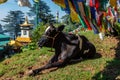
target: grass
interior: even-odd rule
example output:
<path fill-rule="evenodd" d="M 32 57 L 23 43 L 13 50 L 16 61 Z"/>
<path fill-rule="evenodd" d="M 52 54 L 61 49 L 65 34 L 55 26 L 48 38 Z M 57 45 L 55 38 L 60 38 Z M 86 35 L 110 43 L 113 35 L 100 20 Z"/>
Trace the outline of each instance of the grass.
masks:
<path fill-rule="evenodd" d="M 96 57 L 94 59 L 86 60 L 83 61 L 78 63 L 69 65 L 63 68 L 58 69 L 54 71 L 45 73 L 40 75 L 38 75 L 34 77 L 30 77 L 25 75 L 25 72 L 30 70 L 31 69 L 37 68 L 45 64 L 50 58 L 54 53 L 54 52 L 47 51 L 51 49 L 49 48 L 45 48 L 33 50 L 27 51 L 20 53 L 16 54 L 10 58 L 8 58 L 0 62 L 0 80 L 5 80 L 9 79 L 14 80 L 114 80 L 119 77 L 120 73 L 119 68 L 120 70 L 120 62 L 119 57 L 116 57 L 115 55 L 120 53 L 118 50 L 112 49 L 113 47 L 117 48 L 118 43 L 116 39 L 112 38 L 108 39 L 110 38 L 105 37 L 105 38 L 103 41 L 99 39 L 98 35 L 94 35 L 93 32 L 89 31 L 87 32 L 80 32 L 80 34 L 82 34 L 86 36 L 96 47 L 97 51 L 98 54 L 99 52 L 99 57 L 101 54 L 101 58 L 100 56 L 99 58 L 97 54 Z"/>

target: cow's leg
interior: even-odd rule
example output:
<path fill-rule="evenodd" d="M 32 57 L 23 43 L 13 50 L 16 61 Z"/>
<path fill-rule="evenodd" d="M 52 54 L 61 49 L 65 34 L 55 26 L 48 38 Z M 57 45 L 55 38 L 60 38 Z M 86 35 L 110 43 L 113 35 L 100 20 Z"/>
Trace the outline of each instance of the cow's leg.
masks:
<path fill-rule="evenodd" d="M 88 54 L 88 58 L 93 58 L 94 57 L 96 53 L 96 49 L 94 45 L 91 43 L 89 43 L 90 50 Z"/>
<path fill-rule="evenodd" d="M 58 59 L 58 55 L 57 54 L 53 55 L 53 57 L 49 60 L 48 64 L 50 64 L 56 62 Z"/>
<path fill-rule="evenodd" d="M 71 59 L 70 62 L 79 62 L 83 60 L 83 58 L 82 57 L 75 59 Z"/>
<path fill-rule="evenodd" d="M 57 60 L 59 61 L 49 64 L 51 63 L 49 63 L 42 67 L 31 71 L 33 72 L 28 75 L 33 75 L 34 76 L 43 70 L 48 69 L 54 67 L 61 67 L 65 65 L 66 61 L 64 60 Z"/>
<path fill-rule="evenodd" d="M 96 49 L 94 45 L 93 44 L 89 42 L 88 45 L 88 50 L 84 50 L 83 54 L 83 58 L 93 58 L 94 57 L 96 53 Z"/>

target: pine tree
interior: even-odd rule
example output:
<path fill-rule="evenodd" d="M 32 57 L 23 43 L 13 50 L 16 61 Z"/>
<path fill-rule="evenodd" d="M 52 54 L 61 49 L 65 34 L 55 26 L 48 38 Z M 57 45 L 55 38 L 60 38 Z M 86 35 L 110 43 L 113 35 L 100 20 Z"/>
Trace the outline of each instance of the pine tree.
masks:
<path fill-rule="evenodd" d="M 28 12 L 29 16 L 33 16 L 38 15 L 37 18 L 38 16 L 38 21 L 41 22 L 41 21 L 45 23 L 51 22 L 55 22 L 55 17 L 51 14 L 51 10 L 50 9 L 48 5 L 47 7 L 47 4 L 43 1 L 40 0 L 39 3 L 35 4 L 34 2 L 33 7 L 31 7 L 29 14 Z"/>
<path fill-rule="evenodd" d="M 3 34 L 3 31 L 1 23 L 0 26 L 0 34 Z"/>
<path fill-rule="evenodd" d="M 81 24 L 79 23 L 73 22 L 71 19 L 70 15 L 68 14 L 65 15 L 61 17 L 63 18 L 60 19 L 62 19 L 64 24 L 66 24 L 66 29 L 64 29 L 68 32 L 73 30 L 77 28 L 79 28 L 77 27 Z"/>
<path fill-rule="evenodd" d="M 14 33 L 14 38 L 16 38 L 17 37 L 19 32 L 20 32 L 20 24 L 22 24 L 24 20 L 23 16 L 24 18 L 24 13 L 23 12 L 18 10 L 19 11 L 9 11 L 7 16 L 2 20 L 0 20 L 7 23 L 3 26 L 5 30 L 9 32 L 9 33 L 14 32 L 13 35 Z"/>

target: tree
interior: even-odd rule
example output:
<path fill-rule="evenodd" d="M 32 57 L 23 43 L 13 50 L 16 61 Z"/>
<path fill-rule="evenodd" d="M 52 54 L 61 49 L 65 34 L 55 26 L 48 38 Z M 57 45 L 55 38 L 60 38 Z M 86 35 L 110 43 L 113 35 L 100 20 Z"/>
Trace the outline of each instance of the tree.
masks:
<path fill-rule="evenodd" d="M 3 32 L 2 25 L 0 23 L 0 34 L 4 33 Z"/>
<path fill-rule="evenodd" d="M 33 7 L 30 8 L 30 12 L 29 13 L 28 12 L 29 16 L 33 16 L 37 15 L 39 22 L 41 21 L 45 23 L 51 22 L 55 22 L 55 18 L 54 20 L 55 17 L 51 14 L 51 10 L 50 9 L 48 5 L 47 7 L 47 4 L 43 1 L 39 0 L 39 3 L 35 3 L 34 2 Z"/>
<path fill-rule="evenodd" d="M 22 11 L 16 10 L 18 11 L 12 11 L 8 12 L 8 16 L 7 14 L 6 19 L 5 17 L 2 21 L 7 23 L 3 26 L 8 32 L 12 33 L 10 32 L 14 32 L 14 36 L 15 34 L 14 38 L 16 38 L 17 37 L 19 32 L 20 32 L 20 24 L 22 24 L 24 20 L 23 16 L 24 18 L 24 13 Z"/>
<path fill-rule="evenodd" d="M 64 29 L 68 32 L 71 31 L 77 28 L 79 28 L 77 27 L 81 24 L 80 23 L 72 22 L 71 18 L 69 14 L 65 14 L 67 15 L 64 15 L 61 19 L 64 21 L 62 22 L 66 24 L 66 28 Z"/>

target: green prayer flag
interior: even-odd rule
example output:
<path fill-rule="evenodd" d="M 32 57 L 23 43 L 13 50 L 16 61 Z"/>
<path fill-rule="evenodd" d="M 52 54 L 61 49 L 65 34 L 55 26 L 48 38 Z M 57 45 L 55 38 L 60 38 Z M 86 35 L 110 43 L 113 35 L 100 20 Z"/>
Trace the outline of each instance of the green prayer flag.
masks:
<path fill-rule="evenodd" d="M 81 23 L 84 28 L 88 28 L 87 27 L 85 23 L 79 14 L 78 17 Z"/>

